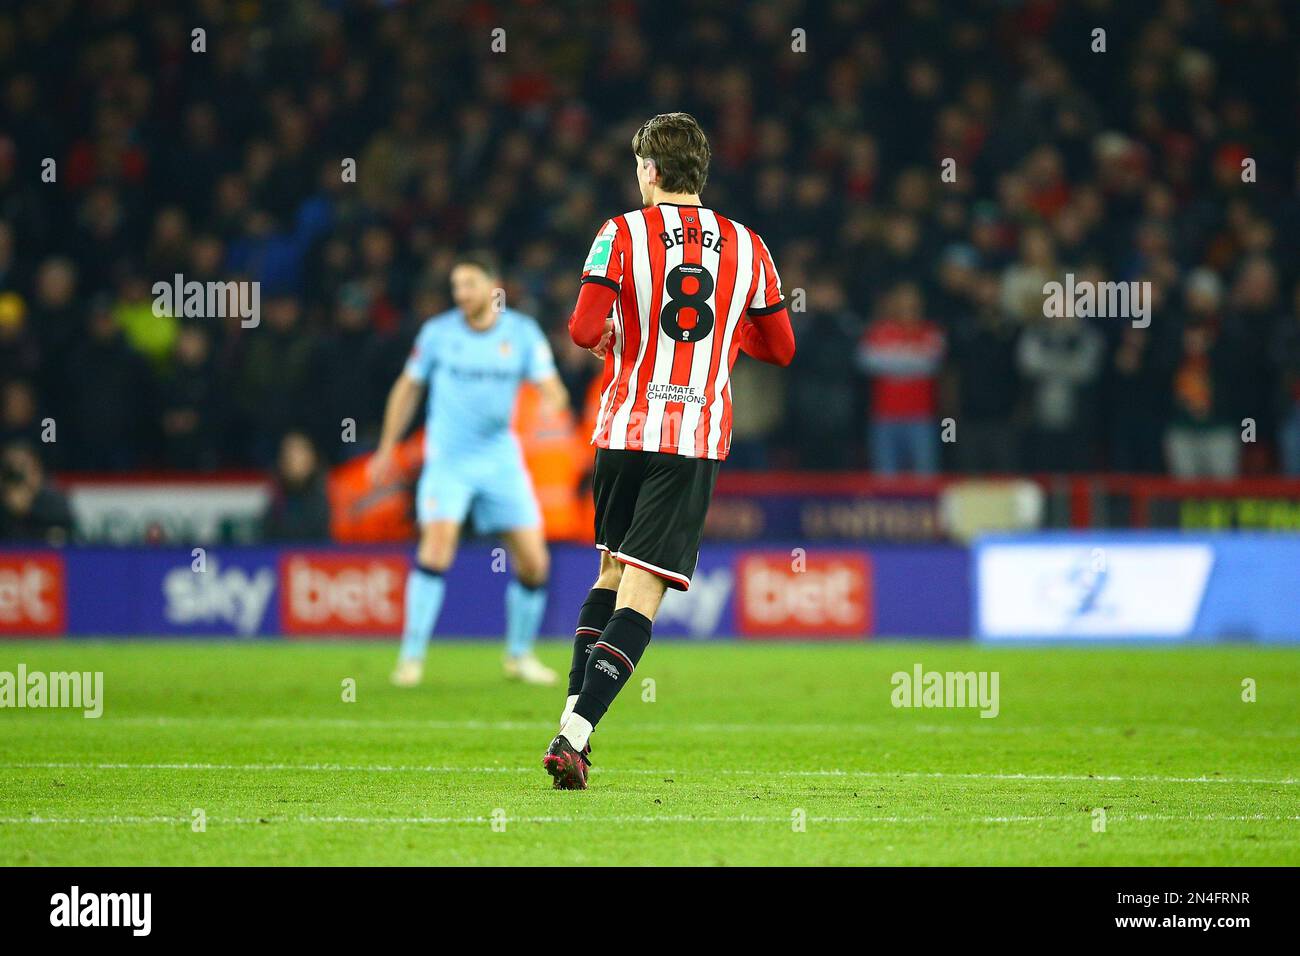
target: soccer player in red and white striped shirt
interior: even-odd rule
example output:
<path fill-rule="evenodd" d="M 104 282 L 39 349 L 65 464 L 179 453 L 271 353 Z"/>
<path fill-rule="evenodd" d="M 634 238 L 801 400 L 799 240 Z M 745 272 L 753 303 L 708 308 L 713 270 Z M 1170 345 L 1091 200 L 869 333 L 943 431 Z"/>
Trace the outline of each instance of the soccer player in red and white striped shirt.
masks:
<path fill-rule="evenodd" d="M 597 447 L 593 484 L 596 509 L 595 544 L 601 552 L 599 575 L 579 614 L 568 693 L 560 729 L 543 760 L 558 789 L 585 789 L 589 736 L 635 668 L 649 642 L 652 623 L 667 588 L 688 589 L 697 561 L 703 527 L 720 462 L 726 457 L 731 442 L 732 404 L 729 374 L 740 350 L 769 363 L 787 366 L 794 355 L 794 339 L 772 256 L 758 233 L 700 203 L 711 154 L 707 139 L 693 116 L 675 112 L 650 118 L 632 138 L 643 208 L 611 218 L 600 228 L 584 265 L 578 302 L 569 324 L 572 340 L 605 359 L 605 376 L 593 442 Z"/>

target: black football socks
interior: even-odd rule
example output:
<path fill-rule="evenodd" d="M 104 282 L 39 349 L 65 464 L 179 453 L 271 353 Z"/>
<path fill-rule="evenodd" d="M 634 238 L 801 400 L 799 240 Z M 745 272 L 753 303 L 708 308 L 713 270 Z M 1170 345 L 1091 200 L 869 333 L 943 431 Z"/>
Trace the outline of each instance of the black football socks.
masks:
<path fill-rule="evenodd" d="M 582 685 L 573 712 L 594 727 L 604 715 L 621 689 L 629 680 L 651 639 L 652 621 L 631 607 L 623 607 L 613 613 L 587 659 Z"/>
<path fill-rule="evenodd" d="M 616 589 L 593 588 L 579 611 L 574 642 L 567 694 L 571 697 L 578 695 L 582 688 L 588 658 L 594 643 L 600 639 L 614 611 Z"/>

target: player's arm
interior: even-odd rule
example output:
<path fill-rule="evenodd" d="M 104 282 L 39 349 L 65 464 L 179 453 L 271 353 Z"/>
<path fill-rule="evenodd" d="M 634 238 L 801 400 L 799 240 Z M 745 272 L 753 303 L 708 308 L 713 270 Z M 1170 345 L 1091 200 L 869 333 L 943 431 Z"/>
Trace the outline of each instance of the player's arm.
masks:
<path fill-rule="evenodd" d="M 424 384 L 403 371 L 390 391 L 386 404 L 378 452 L 382 454 L 388 454 L 392 452 L 410 425 L 425 390 Z"/>
<path fill-rule="evenodd" d="M 782 293 L 779 276 L 765 243 L 755 234 L 751 233 L 757 255 L 757 281 L 754 295 L 747 307 L 747 313 L 739 328 L 740 348 L 753 357 L 765 362 L 783 367 L 790 365 L 795 352 L 795 342 L 790 319 Z"/>
<path fill-rule="evenodd" d="M 418 334 L 405 368 L 390 390 L 386 403 L 379 444 L 370 466 L 372 480 L 381 481 L 390 470 L 394 451 L 411 424 L 429 380 L 435 361 L 434 328 L 432 323 L 425 325 Z"/>
<path fill-rule="evenodd" d="M 573 341 L 582 348 L 594 349 L 600 346 L 605 335 L 612 332 L 611 310 L 618 295 L 618 290 L 593 281 L 584 281 L 581 285 L 577 303 L 568 323 L 570 335 Z"/>
<path fill-rule="evenodd" d="M 553 354 L 546 336 L 534 322 L 529 324 L 531 339 L 527 346 L 527 361 L 525 373 L 529 381 L 538 389 L 544 406 L 552 412 L 561 412 L 569 407 L 569 395 L 558 373 Z"/>
<path fill-rule="evenodd" d="M 425 385 L 404 371 L 398 378 L 389 393 L 386 403 L 379 444 L 371 464 L 372 477 L 377 481 L 383 480 L 391 469 L 393 454 L 397 445 L 410 426 L 425 390 Z"/>
<path fill-rule="evenodd" d="M 571 339 L 582 348 L 594 350 L 602 357 L 609 344 L 613 326 L 609 316 L 620 291 L 624 266 L 622 241 L 617 218 L 606 221 L 597 235 L 583 267 L 580 290 L 576 307 L 568 322 Z"/>
<path fill-rule="evenodd" d="M 559 375 L 555 374 L 536 383 L 544 403 L 549 410 L 556 413 L 566 410 L 570 403 L 570 397 Z"/>
<path fill-rule="evenodd" d="M 739 327 L 741 350 L 753 357 L 767 363 L 785 367 L 792 361 L 795 351 L 795 341 L 789 313 L 782 303 L 776 311 L 757 314 L 751 309 Z"/>

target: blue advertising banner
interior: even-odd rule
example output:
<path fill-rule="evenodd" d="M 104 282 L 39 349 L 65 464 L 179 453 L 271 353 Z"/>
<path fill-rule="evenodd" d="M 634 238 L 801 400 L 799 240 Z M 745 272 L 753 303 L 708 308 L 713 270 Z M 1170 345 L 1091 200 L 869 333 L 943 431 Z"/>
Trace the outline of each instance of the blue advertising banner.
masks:
<path fill-rule="evenodd" d="M 1300 579 L 1300 536 L 1273 534 L 1193 534 L 1134 532 L 1065 532 L 1030 536 L 991 536 L 976 542 L 974 564 L 975 626 L 980 639 L 1003 642 L 1068 640 L 1111 641 L 1253 640 L 1263 642 L 1300 642 L 1300 616 L 1296 612 L 1295 588 Z"/>
<path fill-rule="evenodd" d="M 405 581 L 412 557 L 408 549 L 351 547 L 266 548 L 229 546 L 198 550 L 167 548 L 103 548 L 0 552 L 0 581 L 12 581 L 13 600 L 0 608 L 0 635 L 348 638 L 393 638 L 403 629 Z M 971 631 L 970 559 L 966 549 L 944 545 L 886 545 L 878 547 L 832 547 L 712 545 L 704 548 L 689 592 L 668 591 L 656 624 L 656 636 L 692 639 L 868 639 L 872 637 L 968 637 Z M 469 542 L 447 574 L 447 596 L 436 633 L 445 636 L 497 638 L 504 632 L 504 591 L 510 575 L 505 551 L 488 543 Z M 575 614 L 598 572 L 598 551 L 568 544 L 553 546 L 550 597 L 542 629 L 547 637 L 571 634 Z"/>
<path fill-rule="evenodd" d="M 235 547 L 205 550 L 199 558 L 189 549 L 89 549 L 66 551 L 68 632 L 75 635 L 257 636 L 278 633 L 280 621 L 276 601 L 278 587 L 277 550 Z"/>

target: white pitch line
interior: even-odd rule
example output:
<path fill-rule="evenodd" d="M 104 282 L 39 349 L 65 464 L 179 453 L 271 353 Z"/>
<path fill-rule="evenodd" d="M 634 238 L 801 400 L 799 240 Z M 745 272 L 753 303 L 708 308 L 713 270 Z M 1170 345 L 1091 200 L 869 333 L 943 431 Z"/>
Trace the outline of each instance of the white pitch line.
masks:
<path fill-rule="evenodd" d="M 630 726 L 637 731 L 681 734 L 684 730 L 705 733 L 856 733 L 867 734 L 885 731 L 895 733 L 902 729 L 923 733 L 954 734 L 974 729 L 983 734 L 1002 734 L 1075 733 L 1101 736 L 1124 733 L 1126 727 L 1117 725 L 1026 726 L 980 721 L 971 725 L 917 723 L 900 720 L 885 719 L 877 722 L 829 723 L 757 723 L 695 722 L 684 724 L 651 721 Z M 184 726 L 226 723 L 257 727 L 318 727 L 469 731 L 534 731 L 551 729 L 550 721 L 486 720 L 449 720 L 405 718 L 249 717 L 234 715 L 185 716 L 114 716 L 107 714 L 100 726 Z M 1283 738 L 1292 739 L 1300 736 L 1300 730 L 1243 729 L 1237 732 L 1242 737 Z M 1181 736 L 1200 736 L 1206 731 L 1179 725 L 1163 725 L 1153 728 L 1148 725 L 1143 731 Z M 47 716 L 60 717 L 65 715 L 43 712 Z"/>
<path fill-rule="evenodd" d="M 462 817 L 406 817 L 302 816 L 286 818 L 207 818 L 208 824 L 247 825 L 281 823 L 311 824 L 409 825 L 488 824 L 495 822 L 549 824 L 636 823 L 791 823 L 792 816 L 643 815 L 577 816 L 521 816 L 497 818 L 479 815 Z M 187 817 L 146 817 L 112 816 L 108 817 L 20 817 L 0 818 L 0 825 L 108 825 L 189 824 L 193 821 Z M 929 816 L 900 817 L 894 816 L 863 817 L 822 816 L 805 818 L 807 823 L 934 822 L 940 818 Z M 968 822 L 1024 822 L 1058 819 L 1051 817 L 970 817 Z"/>
<path fill-rule="evenodd" d="M 700 815 L 519 816 L 499 818 L 484 816 L 446 817 L 420 816 L 397 817 L 303 816 L 281 818 L 265 817 L 206 818 L 209 825 L 262 825 L 285 824 L 318 825 L 476 825 L 497 823 L 544 824 L 568 824 L 621 823 L 790 824 L 791 816 L 717 815 Z M 1041 815 L 950 817 L 931 815 L 907 816 L 808 816 L 804 822 L 818 824 L 914 824 L 938 822 L 968 824 L 1043 823 L 1077 822 L 1081 814 L 1068 815 Z M 146 816 L 51 817 L 0 817 L 0 825 L 80 826 L 191 825 L 191 817 Z M 1111 813 L 1110 822 L 1255 822 L 1300 821 L 1298 815 L 1228 815 L 1206 814 L 1171 815 L 1139 814 L 1132 815 Z"/>
<path fill-rule="evenodd" d="M 838 769 L 800 770 L 723 769 L 701 768 L 685 771 L 677 769 L 606 768 L 594 769 L 594 775 L 625 774 L 658 776 L 701 775 L 794 778 L 934 779 L 1055 782 L 1150 783 L 1188 784 L 1216 783 L 1241 785 L 1290 786 L 1300 785 L 1300 779 L 1235 778 L 1205 775 L 1197 777 L 1000 773 L 844 770 Z M 30 762 L 0 764 L 3 769 L 146 770 L 269 772 L 295 771 L 352 773 L 406 773 L 465 774 L 472 773 L 539 774 L 537 767 L 484 767 L 313 763 L 309 764 L 265 763 L 233 764 L 211 763 L 122 763 Z"/>

